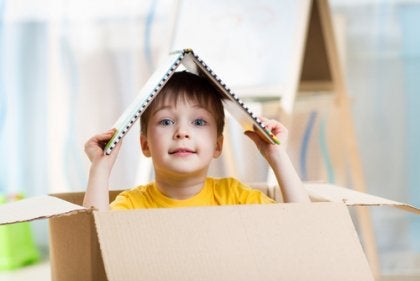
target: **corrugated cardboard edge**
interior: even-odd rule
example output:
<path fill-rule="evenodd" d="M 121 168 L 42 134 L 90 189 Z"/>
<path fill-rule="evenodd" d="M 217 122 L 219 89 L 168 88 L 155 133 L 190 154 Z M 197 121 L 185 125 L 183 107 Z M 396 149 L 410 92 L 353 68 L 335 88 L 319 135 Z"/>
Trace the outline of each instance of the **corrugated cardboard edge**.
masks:
<path fill-rule="evenodd" d="M 92 210 L 66 201 L 52 196 L 37 196 L 5 204 L 0 206 L 0 225 L 11 224 L 13 223 L 24 222 L 60 216 L 71 215 L 84 212 L 91 212 Z"/>
<path fill-rule="evenodd" d="M 124 211 L 94 212 L 95 220 L 106 270 L 109 280 L 136 280 L 140 277 L 145 280 L 271 280 L 373 280 L 368 264 L 365 258 L 345 204 L 339 203 L 291 204 L 252 205 L 207 207 L 196 207 L 173 209 L 155 209 Z M 329 225 L 328 221 L 336 221 Z"/>
<path fill-rule="evenodd" d="M 315 201 L 343 203 L 349 206 L 389 206 L 397 208 L 419 215 L 420 213 L 420 209 L 408 204 L 383 198 L 378 196 L 371 195 L 347 188 L 325 183 L 314 183 L 306 182 L 304 185 L 312 201 Z"/>

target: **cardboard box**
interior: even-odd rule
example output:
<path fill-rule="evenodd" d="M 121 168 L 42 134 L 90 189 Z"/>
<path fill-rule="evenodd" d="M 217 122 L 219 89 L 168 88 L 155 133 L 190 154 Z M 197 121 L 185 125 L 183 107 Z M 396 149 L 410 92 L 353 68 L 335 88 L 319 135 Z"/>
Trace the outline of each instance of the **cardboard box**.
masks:
<path fill-rule="evenodd" d="M 374 280 L 348 211 L 347 205 L 390 205 L 420 214 L 420 210 L 409 205 L 372 196 L 335 186 L 319 184 L 307 184 L 306 188 L 315 201 L 332 201 L 309 204 L 285 204 L 206 207 L 98 212 L 80 206 L 84 193 L 70 193 L 31 198 L 0 206 L 0 225 L 45 218 L 49 218 L 50 232 L 50 255 L 53 280 L 242 280 L 306 280 L 350 280 Z M 273 188 L 264 188 L 265 192 L 273 194 Z M 111 201 L 118 192 L 113 190 L 110 194 Z"/>

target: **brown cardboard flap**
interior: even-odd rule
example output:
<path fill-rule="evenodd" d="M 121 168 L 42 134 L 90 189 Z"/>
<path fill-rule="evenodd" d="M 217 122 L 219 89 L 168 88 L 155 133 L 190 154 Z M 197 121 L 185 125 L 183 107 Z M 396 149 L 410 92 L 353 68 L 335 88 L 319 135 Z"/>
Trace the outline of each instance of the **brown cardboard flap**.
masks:
<path fill-rule="evenodd" d="M 326 201 L 330 202 L 343 203 L 349 206 L 390 206 L 405 210 L 406 211 L 417 214 L 420 214 L 420 209 L 415 207 L 408 204 L 395 201 L 372 195 L 360 192 L 347 188 L 336 186 L 336 185 L 320 183 L 305 183 L 305 187 L 310 196 L 313 201 Z"/>
<path fill-rule="evenodd" d="M 81 212 L 87 212 L 91 210 L 85 208 L 51 196 L 41 196 L 37 197 L 33 197 L 9 203 L 0 205 L 0 225 L 29 221 L 48 218 L 57 216 L 68 215 Z"/>
<path fill-rule="evenodd" d="M 51 277 L 53 281 L 72 281 L 76 280 L 93 281 L 105 281 L 107 280 L 100 250 L 93 216 L 91 212 L 83 212 L 68 216 L 60 216 L 49 219 L 50 241 L 50 251 Z M 70 192 L 66 193 L 56 193 L 50 195 L 77 205 L 82 205 L 84 196 L 84 192 Z"/>
<path fill-rule="evenodd" d="M 160 209 L 101 212 L 93 212 L 108 280 L 221 280 L 258 281 L 262 280 L 327 281 L 353 281 L 374 280 L 363 252 L 346 206 L 342 204 L 330 203 L 315 203 L 313 204 L 279 204 Z"/>

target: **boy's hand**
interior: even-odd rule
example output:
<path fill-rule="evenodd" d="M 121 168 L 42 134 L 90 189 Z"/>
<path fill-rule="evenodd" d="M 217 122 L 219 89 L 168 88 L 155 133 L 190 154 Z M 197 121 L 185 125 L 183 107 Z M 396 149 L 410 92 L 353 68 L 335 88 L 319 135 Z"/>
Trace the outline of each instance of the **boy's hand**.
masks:
<path fill-rule="evenodd" d="M 263 156 L 269 163 L 275 157 L 279 155 L 279 151 L 287 149 L 286 148 L 288 137 L 288 132 L 287 128 L 277 121 L 272 119 L 268 119 L 263 117 L 259 117 L 265 125 L 265 129 L 270 131 L 279 140 L 280 144 L 272 144 L 260 137 L 256 132 L 252 131 L 246 131 L 245 133 L 249 138 L 253 140 L 260 152 Z"/>
<path fill-rule="evenodd" d="M 89 208 L 94 207 L 100 210 L 108 210 L 109 208 L 108 182 L 111 171 L 117 157 L 122 142 L 118 142 L 111 155 L 104 155 L 104 149 L 107 143 L 112 137 L 116 130 L 112 129 L 92 137 L 85 143 L 85 152 L 92 164 L 90 168 L 87 190 L 86 191 L 83 202 L 83 206 Z"/>
<path fill-rule="evenodd" d="M 111 129 L 106 132 L 96 135 L 90 138 L 85 144 L 84 148 L 85 152 L 92 164 L 94 166 L 102 162 L 106 167 L 110 169 L 113 165 L 119 152 L 120 146 L 121 146 L 120 141 L 116 146 L 113 151 L 110 155 L 104 155 L 104 150 L 105 146 L 115 133 L 116 129 Z"/>
<path fill-rule="evenodd" d="M 265 129 L 270 131 L 280 140 L 280 145 L 272 144 L 268 142 L 258 135 L 257 133 L 248 131 L 244 133 L 253 140 L 261 153 L 267 161 L 275 174 L 284 202 L 310 202 L 309 196 L 303 186 L 302 182 L 291 161 L 286 151 L 286 148 L 288 136 L 288 129 L 276 120 L 269 120 L 265 118 L 261 118 L 261 119 L 265 125 Z"/>

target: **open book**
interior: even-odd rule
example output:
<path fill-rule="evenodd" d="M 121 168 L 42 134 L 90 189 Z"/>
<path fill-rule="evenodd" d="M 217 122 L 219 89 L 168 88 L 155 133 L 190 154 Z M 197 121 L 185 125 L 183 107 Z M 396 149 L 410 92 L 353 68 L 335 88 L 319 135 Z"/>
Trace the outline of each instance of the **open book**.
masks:
<path fill-rule="evenodd" d="M 267 141 L 273 144 L 278 144 L 279 142 L 275 136 L 269 131 L 265 130 L 263 122 L 255 116 L 239 97 L 231 91 L 221 79 L 190 49 L 183 50 L 170 53 L 166 61 L 159 66 L 140 91 L 136 98 L 128 107 L 113 126 L 117 130 L 105 147 L 104 153 L 109 155 L 118 142 L 122 139 L 136 121 L 146 109 L 180 65 L 184 66 L 186 70 L 206 78 L 224 95 L 224 99 L 223 103 L 225 108 L 240 124 L 244 130 L 252 130 L 258 133 Z"/>

